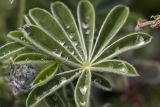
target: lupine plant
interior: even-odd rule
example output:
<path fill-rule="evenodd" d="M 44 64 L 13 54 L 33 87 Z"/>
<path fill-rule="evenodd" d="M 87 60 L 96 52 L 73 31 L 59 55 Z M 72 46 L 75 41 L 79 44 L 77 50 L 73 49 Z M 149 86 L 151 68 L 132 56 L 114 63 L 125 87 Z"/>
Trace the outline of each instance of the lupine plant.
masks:
<path fill-rule="evenodd" d="M 66 94 L 68 89 L 70 93 L 74 91 L 74 100 L 77 107 L 90 107 L 91 84 L 101 89 L 108 91 L 112 89 L 108 79 L 103 76 L 104 73 L 112 73 L 120 75 L 135 77 L 135 76 L 139 76 L 134 67 L 130 64 L 123 60 L 115 59 L 116 56 L 127 51 L 142 47 L 150 42 L 152 38 L 148 34 L 141 32 L 132 33 L 125 36 L 116 41 L 111 41 L 114 37 L 122 27 L 126 21 L 129 14 L 129 10 L 127 7 L 120 5 L 114 7 L 108 14 L 103 22 L 98 34 L 95 36 L 95 12 L 94 8 L 90 2 L 86 0 L 83 0 L 79 2 L 77 10 L 77 20 L 76 20 L 67 6 L 61 2 L 55 2 L 50 5 L 51 13 L 43 9 L 39 8 L 34 8 L 30 10 L 28 15 L 25 16 L 26 24 L 21 28 L 15 31 L 9 32 L 8 37 L 12 40 L 0 48 L 0 59 L 5 63 L 12 62 L 12 64 L 25 65 L 23 64 L 35 65 L 39 65 L 40 69 L 31 84 L 29 88 L 30 92 L 26 101 L 26 107 L 34 107 L 39 103 L 45 100 L 48 105 L 56 107 L 57 104 L 59 104 L 63 107 L 69 106 L 64 103 L 60 93 L 63 87 L 64 94 Z M 72 89 L 67 88 L 68 84 L 72 84 Z M 56 103 L 54 100 L 54 98 L 59 99 Z M 66 95 L 62 95 L 68 100 Z M 24 80 L 21 84 L 25 84 Z M 24 75 L 22 78 L 26 77 Z"/>

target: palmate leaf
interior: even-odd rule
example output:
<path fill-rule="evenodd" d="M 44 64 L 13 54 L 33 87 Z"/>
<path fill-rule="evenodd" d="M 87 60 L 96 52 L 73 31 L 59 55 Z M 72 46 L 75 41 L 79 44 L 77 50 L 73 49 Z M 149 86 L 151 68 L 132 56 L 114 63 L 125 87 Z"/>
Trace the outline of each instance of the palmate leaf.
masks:
<path fill-rule="evenodd" d="M 68 7 L 64 4 L 58 1 L 51 4 L 51 13 L 43 9 L 37 8 L 31 9 L 28 15 L 25 16 L 25 18 L 27 25 L 25 25 L 18 31 L 13 31 L 8 34 L 9 38 L 14 41 L 12 47 L 12 43 L 6 44 L 0 48 L 0 58 L 3 59 L 3 52 L 7 53 L 7 58 L 10 54 L 8 52 L 17 53 L 19 49 L 26 47 L 33 50 L 22 54 L 21 53 L 14 58 L 14 62 L 20 64 L 35 64 L 39 65 L 44 64 L 45 66 L 37 75 L 35 79 L 32 84 L 32 89 L 27 99 L 26 103 L 27 107 L 33 107 L 35 106 L 44 99 L 50 103 L 50 96 L 58 95 L 55 93 L 61 88 L 65 88 L 64 85 L 71 84 L 74 79 L 79 78 L 77 83 L 74 81 L 75 88 L 74 93 L 74 97 L 75 103 L 77 107 L 88 107 L 90 106 L 89 102 L 90 94 L 91 83 L 97 87 L 107 91 L 111 91 L 111 85 L 105 77 L 101 75 L 101 72 L 106 73 L 111 73 L 128 76 L 138 76 L 138 74 L 133 66 L 125 61 L 120 60 L 112 59 L 118 55 L 129 50 L 135 49 L 139 48 L 148 44 L 152 39 L 148 34 L 140 32 L 130 34 L 110 44 L 111 41 L 125 23 L 129 13 L 129 9 L 125 6 L 119 5 L 113 8 L 109 13 L 103 23 L 98 34 L 98 36 L 94 37 L 95 31 L 95 11 L 91 3 L 87 0 L 83 0 L 79 2 L 77 9 L 77 23 Z M 53 101 L 52 106 L 55 106 Z M 75 107 L 74 103 L 72 107 Z"/>

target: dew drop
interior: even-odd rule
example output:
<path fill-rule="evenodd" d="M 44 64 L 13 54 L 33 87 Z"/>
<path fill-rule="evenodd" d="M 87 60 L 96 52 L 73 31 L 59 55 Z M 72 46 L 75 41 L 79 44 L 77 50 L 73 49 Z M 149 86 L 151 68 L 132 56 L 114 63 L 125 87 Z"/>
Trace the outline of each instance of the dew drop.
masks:
<path fill-rule="evenodd" d="M 65 41 L 61 40 L 59 40 L 60 45 L 62 45 L 62 47 L 65 43 Z"/>
<path fill-rule="evenodd" d="M 61 77 L 60 80 L 60 84 L 62 84 L 66 82 L 67 81 L 65 77 Z"/>
<path fill-rule="evenodd" d="M 70 58 L 66 57 L 65 57 L 66 61 Z"/>
<path fill-rule="evenodd" d="M 135 43 L 136 44 L 139 46 L 143 45 L 145 42 L 144 38 L 142 36 L 138 36 Z"/>
<path fill-rule="evenodd" d="M 42 58 L 41 61 L 45 62 L 45 59 Z"/>
<path fill-rule="evenodd" d="M 68 25 L 65 27 L 68 29 L 71 27 Z"/>
<path fill-rule="evenodd" d="M 83 23 L 82 24 L 83 29 L 87 29 L 89 26 L 89 24 Z"/>
<path fill-rule="evenodd" d="M 70 33 L 69 36 L 70 39 L 73 39 L 75 34 L 76 33 Z"/>
<path fill-rule="evenodd" d="M 80 102 L 81 107 L 82 106 L 85 106 L 86 104 L 85 100 L 84 102 Z"/>
<path fill-rule="evenodd" d="M 24 25 L 22 28 L 25 32 L 25 33 L 29 35 L 31 33 L 31 29 L 28 25 Z"/>
<path fill-rule="evenodd" d="M 98 84 L 102 82 L 101 79 L 96 78 L 96 80 L 95 78 L 93 82 L 96 84 Z"/>
<path fill-rule="evenodd" d="M 56 54 L 58 57 L 61 57 L 62 53 L 62 51 L 57 50 L 59 49 L 54 49 L 52 53 Z"/>
<path fill-rule="evenodd" d="M 73 42 L 74 46 L 77 46 L 79 44 L 77 43 L 79 42 L 75 41 Z"/>
<path fill-rule="evenodd" d="M 29 58 L 28 58 L 24 61 L 26 61 L 27 64 L 29 62 Z"/>
<path fill-rule="evenodd" d="M 73 55 L 76 53 L 73 51 L 70 53 Z"/>
<path fill-rule="evenodd" d="M 83 96 L 84 95 L 85 95 L 87 91 L 87 86 L 83 86 L 79 88 L 79 89 Z"/>
<path fill-rule="evenodd" d="M 37 97 L 36 98 L 37 101 L 41 99 L 41 97 L 39 96 Z"/>
<path fill-rule="evenodd" d="M 119 65 L 118 63 L 118 70 L 119 68 L 122 73 L 127 73 L 128 71 L 127 67 L 126 66 L 124 63 L 120 63 Z"/>
<path fill-rule="evenodd" d="M 63 46 L 67 49 L 70 47 L 67 46 Z"/>
<path fill-rule="evenodd" d="M 88 30 L 84 33 L 89 34 L 90 32 L 90 30 Z"/>

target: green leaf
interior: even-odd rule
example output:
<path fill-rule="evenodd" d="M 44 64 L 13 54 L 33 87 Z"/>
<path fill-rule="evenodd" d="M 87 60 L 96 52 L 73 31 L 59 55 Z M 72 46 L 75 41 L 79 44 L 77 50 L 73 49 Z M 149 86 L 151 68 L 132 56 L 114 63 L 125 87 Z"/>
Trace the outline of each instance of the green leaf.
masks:
<path fill-rule="evenodd" d="M 85 70 L 85 72 L 84 70 L 78 80 L 74 93 L 75 97 L 75 100 L 77 107 L 88 107 L 89 105 L 90 90 L 91 82 L 91 72 L 87 70 Z"/>
<path fill-rule="evenodd" d="M 13 31 L 9 32 L 7 36 L 11 39 L 17 42 L 18 42 L 23 45 L 27 46 L 31 48 L 33 48 L 33 47 L 30 42 L 26 39 L 21 31 Z"/>
<path fill-rule="evenodd" d="M 49 55 L 65 63 L 68 63 L 74 66 L 79 66 L 74 62 L 77 62 L 77 58 L 68 51 L 69 50 L 63 47 L 63 46 L 59 44 L 59 42 L 50 36 L 48 36 L 45 32 L 41 30 L 42 29 L 38 27 L 33 25 L 30 25 L 29 27 L 31 30 L 32 31 L 28 34 L 24 29 L 23 31 L 25 38 L 29 41 L 36 47 L 40 50 Z"/>
<path fill-rule="evenodd" d="M 34 107 L 36 105 L 48 96 L 52 94 L 60 88 L 69 83 L 79 76 L 80 72 L 79 73 L 79 69 L 73 69 L 75 70 L 67 71 L 63 73 L 56 74 L 54 78 L 44 85 L 36 88 L 32 90 L 27 99 L 26 103 L 27 107 Z"/>
<path fill-rule="evenodd" d="M 128 7 L 122 6 L 123 5 L 119 5 L 115 7 L 108 13 L 108 14 L 100 29 L 98 36 L 96 40 L 96 43 L 95 43 L 93 51 L 92 56 L 94 56 L 100 53 L 101 53 L 102 50 L 109 44 L 112 39 L 118 32 L 122 27 L 126 21 L 128 17 L 129 11 Z"/>
<path fill-rule="evenodd" d="M 60 25 L 57 20 L 55 20 L 53 16 L 48 12 L 45 10 L 38 8 L 33 8 L 35 9 L 31 9 L 29 12 L 29 15 L 32 19 L 37 25 L 38 26 L 49 36 L 52 38 L 56 39 L 57 41 L 61 46 L 62 47 L 66 49 L 75 56 L 79 57 L 78 58 L 80 57 L 77 51 L 76 52 L 76 47 L 74 45 L 71 40 L 70 40 L 68 35 Z"/>
<path fill-rule="evenodd" d="M 32 88 L 33 88 L 44 85 L 45 84 L 49 81 L 54 78 L 55 75 L 58 70 L 59 65 L 57 64 L 51 64 L 49 65 L 45 68 L 41 70 L 43 71 L 40 71 L 40 72 L 36 77 L 32 84 Z"/>
<path fill-rule="evenodd" d="M 65 102 L 59 93 L 57 93 L 57 92 L 49 96 L 45 99 L 46 104 L 47 102 L 48 107 L 66 107 Z"/>
<path fill-rule="evenodd" d="M 93 64 L 91 68 L 91 70 L 99 72 L 108 72 L 117 74 L 121 75 L 130 76 L 139 76 L 139 74 L 137 73 L 135 68 L 130 64 L 125 61 L 117 60 L 107 60 L 105 61 Z"/>
<path fill-rule="evenodd" d="M 87 51 L 88 56 L 91 57 L 88 55 L 90 55 L 92 48 L 94 36 L 95 22 L 95 13 L 94 8 L 90 2 L 88 1 L 81 1 L 78 6 L 77 14 L 79 25 L 80 32 L 82 37 L 82 41 L 84 42 L 85 46 L 85 47 Z"/>
<path fill-rule="evenodd" d="M 54 61 L 50 59 L 53 59 L 48 56 L 43 54 L 37 53 L 31 52 L 33 53 L 24 53 L 19 55 L 13 59 L 15 63 L 20 64 L 41 64 L 54 62 Z"/>
<path fill-rule="evenodd" d="M 92 84 L 98 88 L 106 91 L 111 91 L 112 90 L 112 86 L 111 85 L 105 76 L 101 75 L 97 73 L 93 73 L 92 80 Z"/>
<path fill-rule="evenodd" d="M 1 47 L 0 48 L 0 60 L 3 60 L 7 58 L 9 59 L 9 57 L 14 55 L 20 52 L 21 51 L 25 50 L 25 47 L 16 42 L 12 42 L 8 43 L 4 45 Z"/>
<path fill-rule="evenodd" d="M 79 54 L 80 52 L 80 56 L 82 60 L 82 55 L 84 59 L 84 55 L 83 53 L 84 49 L 84 46 L 82 44 L 80 35 L 77 27 L 76 22 L 71 12 L 67 6 L 61 2 L 57 1 L 51 4 L 51 9 L 53 16 L 60 24 L 68 35 L 70 40 L 71 40 L 75 47 L 76 47 L 76 50 Z"/>
<path fill-rule="evenodd" d="M 103 60 L 101 59 L 105 60 L 113 58 L 118 55 L 129 50 L 131 50 L 139 48 L 146 45 L 147 44 L 151 42 L 152 38 L 151 36 L 145 33 L 139 32 L 137 33 L 133 33 L 126 36 L 116 41 L 106 48 L 104 50 L 97 60 Z"/>

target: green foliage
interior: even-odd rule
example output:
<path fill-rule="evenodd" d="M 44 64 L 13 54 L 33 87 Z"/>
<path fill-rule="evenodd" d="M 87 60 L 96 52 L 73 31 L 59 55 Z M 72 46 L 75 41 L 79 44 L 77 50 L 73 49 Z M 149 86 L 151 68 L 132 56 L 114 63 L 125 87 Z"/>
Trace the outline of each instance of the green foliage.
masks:
<path fill-rule="evenodd" d="M 19 64 L 42 64 L 47 65 L 39 73 L 36 77 L 32 84 L 32 89 L 27 99 L 26 103 L 27 107 L 31 107 L 35 106 L 42 101 L 45 100 L 48 105 L 56 105 L 54 101 L 50 101 L 52 97 L 57 97 L 58 101 L 64 106 L 63 101 L 58 91 L 66 85 L 71 83 L 78 78 L 75 88 L 74 93 L 74 99 L 77 107 L 87 107 L 90 105 L 89 102 L 91 86 L 92 83 L 97 87 L 107 91 L 111 90 L 111 86 L 107 79 L 104 78 L 100 73 L 102 72 L 107 73 L 111 73 L 128 76 L 138 76 L 138 74 L 133 66 L 125 61 L 113 59 L 120 54 L 129 50 L 139 48 L 149 43 L 152 38 L 148 34 L 140 32 L 130 34 L 110 44 L 114 37 L 122 27 L 126 21 L 129 13 L 129 9 L 125 6 L 119 5 L 115 7 L 109 12 L 100 29 L 98 35 L 99 36 L 95 35 L 95 11 L 91 3 L 87 0 L 83 0 L 79 2 L 77 11 L 78 25 L 71 12 L 67 6 L 61 2 L 54 2 L 51 6 L 51 13 L 43 9 L 35 8 L 30 10 L 28 16 L 24 17 L 27 19 L 27 24 L 17 31 L 13 31 L 8 34 L 8 37 L 15 42 L 8 43 L 0 48 L 0 58 L 3 59 L 7 56 L 12 57 L 14 63 Z M 22 53 L 18 52 L 23 49 Z"/>

